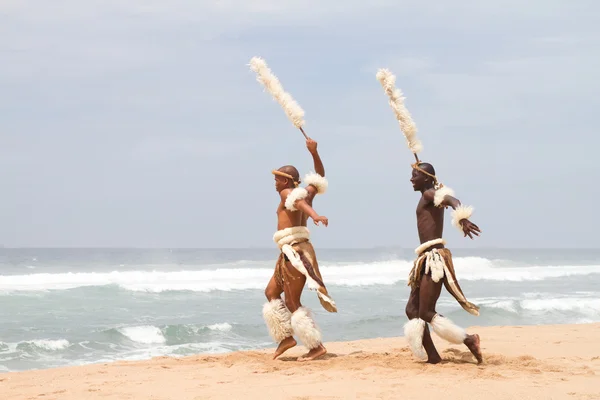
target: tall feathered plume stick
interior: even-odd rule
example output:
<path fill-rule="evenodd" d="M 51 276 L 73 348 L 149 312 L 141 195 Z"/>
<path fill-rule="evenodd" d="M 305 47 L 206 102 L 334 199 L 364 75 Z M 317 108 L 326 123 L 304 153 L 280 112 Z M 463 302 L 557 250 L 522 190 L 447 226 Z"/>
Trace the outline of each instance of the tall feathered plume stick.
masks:
<path fill-rule="evenodd" d="M 399 123 L 402 132 L 407 141 L 408 147 L 414 155 L 417 162 L 420 162 L 417 154 L 422 150 L 423 146 L 416 134 L 417 130 L 416 126 L 410 114 L 404 105 L 404 98 L 401 91 L 395 87 L 396 77 L 387 69 L 379 69 L 376 75 L 377 80 L 380 82 L 385 92 L 389 98 L 389 103 Z"/>
<path fill-rule="evenodd" d="M 271 71 L 265 61 L 265 60 L 259 57 L 253 57 L 250 61 L 250 67 L 257 75 L 257 79 L 281 106 L 288 117 L 297 129 L 298 127 L 307 140 L 309 138 L 303 130 L 304 120 L 304 111 L 291 96 L 289 93 L 285 92 L 279 80 Z"/>

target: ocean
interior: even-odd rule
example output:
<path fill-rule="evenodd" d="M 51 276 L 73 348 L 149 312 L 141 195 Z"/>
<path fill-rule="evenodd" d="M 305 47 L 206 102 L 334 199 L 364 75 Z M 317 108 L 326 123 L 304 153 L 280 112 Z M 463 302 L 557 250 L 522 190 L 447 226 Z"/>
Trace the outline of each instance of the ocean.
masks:
<path fill-rule="evenodd" d="M 271 277 L 278 249 L 8 249 L 0 249 L 0 372 L 18 371 L 123 360 L 145 359 L 165 355 L 177 357 L 201 353 L 218 353 L 274 346 L 263 323 L 261 311 L 265 299 L 263 290 Z M 555 324 L 600 322 L 600 250 L 455 250 L 454 254 L 457 276 L 467 298 L 481 307 L 481 316 L 471 316 L 443 289 L 437 310 L 463 326 Z M 402 327 L 406 320 L 404 309 L 409 292 L 406 279 L 414 257 L 413 250 L 384 249 L 320 249 L 316 248 L 325 282 L 340 311 L 335 315 L 322 309 L 314 292 L 304 290 L 302 303 L 312 309 L 326 341 L 341 341 L 368 338 L 402 336 Z"/>

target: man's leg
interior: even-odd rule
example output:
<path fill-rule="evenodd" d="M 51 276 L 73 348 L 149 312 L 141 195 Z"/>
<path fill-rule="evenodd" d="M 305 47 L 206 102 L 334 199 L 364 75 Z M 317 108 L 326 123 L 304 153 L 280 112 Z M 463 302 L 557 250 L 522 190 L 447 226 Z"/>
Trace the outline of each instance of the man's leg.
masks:
<path fill-rule="evenodd" d="M 291 312 L 285 305 L 281 297 L 283 289 L 277 281 L 274 275 L 269 282 L 265 291 L 268 302 L 263 305 L 263 316 L 271 336 L 279 345 L 274 353 L 273 359 L 277 358 L 287 350 L 295 346 L 296 342 L 292 336 L 293 332 L 291 324 Z"/>
<path fill-rule="evenodd" d="M 443 284 L 442 279 L 436 284 L 429 275 L 424 275 L 421 281 L 421 293 L 419 299 L 419 318 L 431 324 L 434 331 L 438 336 L 447 341 L 454 344 L 465 344 L 476 358 L 479 363 L 483 362 L 479 344 L 480 340 L 478 335 L 468 335 L 464 329 L 457 326 L 452 321 L 436 312 L 435 307 L 441 292 L 441 288 Z"/>
<path fill-rule="evenodd" d="M 284 283 L 285 302 L 288 309 L 292 312 L 291 323 L 295 334 L 310 351 L 305 355 L 297 359 L 301 361 L 313 360 L 325 354 L 326 350 L 321 341 L 321 334 L 308 308 L 301 306 L 300 298 L 307 278 L 288 262 L 286 262 L 286 266 L 289 278 Z"/>
<path fill-rule="evenodd" d="M 409 322 L 415 320 L 412 324 L 413 330 L 411 331 L 411 325 L 407 324 L 408 329 L 405 333 L 407 340 L 412 341 L 411 347 L 415 347 L 414 353 L 422 353 L 422 348 L 424 348 L 426 353 L 427 361 L 429 363 L 435 364 L 440 362 L 441 358 L 433 343 L 429 329 L 426 323 L 419 321 L 419 304 L 420 288 L 418 287 L 411 290 L 408 302 L 406 308 L 406 314 L 409 319 Z M 419 358 L 425 359 L 425 355 L 423 355 Z"/>
<path fill-rule="evenodd" d="M 437 283 L 433 281 L 430 275 L 424 274 L 420 282 L 419 305 L 418 315 L 420 319 L 430 324 L 432 319 L 435 314 L 436 314 L 435 309 L 437 301 L 439 298 L 443 284 L 442 281 Z M 423 340 L 423 344 L 427 353 L 428 358 L 427 362 L 435 364 L 440 362 L 441 358 L 434 345 L 427 324 L 425 324 Z M 426 336 L 428 340 L 426 342 Z"/>

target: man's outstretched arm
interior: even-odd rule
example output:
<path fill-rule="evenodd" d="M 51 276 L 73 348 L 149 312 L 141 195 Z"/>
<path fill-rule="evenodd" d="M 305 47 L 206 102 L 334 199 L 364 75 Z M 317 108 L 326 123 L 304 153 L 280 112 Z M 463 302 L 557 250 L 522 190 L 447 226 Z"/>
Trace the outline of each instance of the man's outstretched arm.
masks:
<path fill-rule="evenodd" d="M 323 225 L 328 226 L 328 221 L 327 217 L 323 216 L 319 216 L 315 210 L 303 199 L 297 201 L 295 205 L 296 208 L 313 219 L 316 226 L 320 221 Z"/>
<path fill-rule="evenodd" d="M 473 210 L 472 207 L 467 207 L 463 206 L 458 198 L 454 197 L 454 192 L 450 189 L 446 187 L 443 187 L 437 190 L 433 189 L 427 190 L 424 194 L 425 199 L 429 202 L 433 202 L 436 207 L 451 207 L 453 210 L 453 225 L 462 230 L 465 237 L 468 236 L 473 240 L 473 235 L 478 236 L 481 232 L 480 228 L 469 220 Z"/>
<path fill-rule="evenodd" d="M 316 212 L 305 200 L 308 195 L 308 191 L 303 188 L 296 188 L 294 189 L 285 189 L 280 192 L 281 199 L 284 203 L 285 208 L 291 211 L 299 211 L 304 213 L 313 219 L 316 226 L 320 222 L 327 226 L 328 226 L 328 219 L 324 216 L 319 216 Z"/>
<path fill-rule="evenodd" d="M 297 209 L 301 211 L 305 214 L 312 218 L 315 224 L 315 225 L 319 225 L 319 222 L 326 226 L 329 225 L 329 220 L 324 216 L 320 216 L 307 202 L 303 199 L 297 201 L 295 205 Z"/>

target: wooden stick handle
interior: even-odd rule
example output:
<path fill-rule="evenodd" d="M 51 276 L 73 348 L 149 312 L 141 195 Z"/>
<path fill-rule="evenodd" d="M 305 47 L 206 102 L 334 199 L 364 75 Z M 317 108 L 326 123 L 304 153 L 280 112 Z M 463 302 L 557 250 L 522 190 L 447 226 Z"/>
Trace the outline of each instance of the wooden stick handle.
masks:
<path fill-rule="evenodd" d="M 420 161 L 417 154 L 415 153 L 414 152 L 414 156 L 418 164 L 419 162 L 420 164 Z"/>
<path fill-rule="evenodd" d="M 304 131 L 302 127 L 299 127 L 300 130 L 304 136 L 308 141 L 309 138 L 308 137 Z"/>

